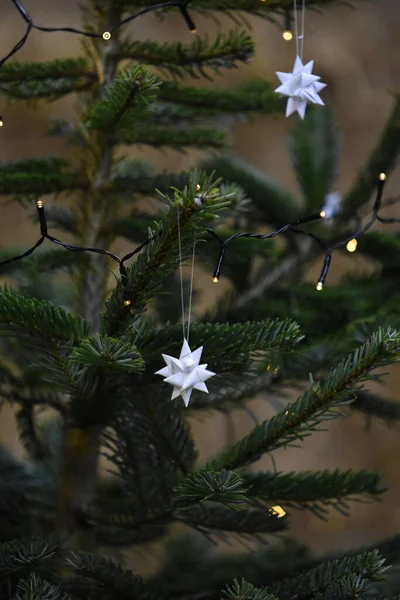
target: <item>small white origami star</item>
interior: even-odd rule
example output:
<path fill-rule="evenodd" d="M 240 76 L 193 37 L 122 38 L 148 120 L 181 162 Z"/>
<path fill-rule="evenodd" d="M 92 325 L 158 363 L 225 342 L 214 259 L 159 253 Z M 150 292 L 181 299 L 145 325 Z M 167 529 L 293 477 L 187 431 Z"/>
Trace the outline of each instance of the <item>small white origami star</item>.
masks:
<path fill-rule="evenodd" d="M 203 346 L 192 352 L 185 338 L 182 348 L 179 359 L 163 354 L 161 354 L 167 366 L 155 373 L 165 377 L 164 381 L 173 386 L 173 390 L 171 400 L 181 395 L 187 408 L 191 395 L 193 388 L 208 394 L 208 390 L 204 382 L 216 374 L 206 369 L 207 364 L 199 365 L 203 348 Z"/>
<path fill-rule="evenodd" d="M 325 105 L 318 93 L 327 86 L 320 82 L 320 77 L 312 74 L 314 61 L 311 61 L 304 65 L 299 56 L 297 55 L 292 73 L 277 72 L 277 75 L 282 84 L 274 91 L 281 95 L 288 97 L 286 112 L 286 118 L 297 111 L 301 118 L 304 118 L 308 102 L 321 105 Z"/>

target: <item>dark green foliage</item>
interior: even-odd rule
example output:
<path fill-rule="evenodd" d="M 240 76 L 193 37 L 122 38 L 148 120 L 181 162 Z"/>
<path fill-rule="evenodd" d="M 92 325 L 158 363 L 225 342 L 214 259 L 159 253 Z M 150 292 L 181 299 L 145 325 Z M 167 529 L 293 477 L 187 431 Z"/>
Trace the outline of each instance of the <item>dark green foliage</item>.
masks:
<path fill-rule="evenodd" d="M 175 102 L 181 105 L 198 108 L 200 114 L 206 116 L 206 112 L 210 115 L 229 112 L 236 113 L 256 111 L 268 114 L 281 111 L 283 106 L 281 101 L 275 93 L 270 83 L 260 79 L 247 83 L 241 85 L 231 90 L 224 90 L 206 89 L 183 86 L 174 82 L 164 82 L 160 90 L 159 98 L 164 101 Z"/>
<path fill-rule="evenodd" d="M 239 231 L 269 232 L 323 207 L 328 192 L 335 190 L 339 137 L 329 109 L 310 109 L 304 121 L 296 120 L 289 136 L 291 159 L 301 192 L 300 202 L 279 183 L 241 158 L 219 154 L 202 159 L 207 172 L 159 172 L 141 156 L 139 146 L 183 150 L 223 149 L 234 142 L 229 129 L 239 119 L 282 112 L 285 104 L 269 81 L 257 80 L 226 88 L 213 77 L 250 60 L 255 45 L 248 31 L 246 17 L 262 16 L 281 25 L 285 11 L 293 7 L 292 1 L 192 0 L 187 11 L 203 27 L 205 15 L 240 25 L 211 39 L 196 37 L 193 42 L 137 40 L 126 26 L 114 30 L 114 23 L 153 4 L 152 0 L 85 1 L 81 26 L 90 33 L 111 30 L 111 39 L 84 38 L 82 58 L 36 63 L 6 63 L 0 72 L 0 93 L 12 100 L 56 99 L 73 91 L 80 94 L 72 121 L 53 120 L 50 131 L 68 152 L 68 159 L 40 158 L 0 164 L 0 191 L 30 210 L 40 195 L 57 194 L 45 204 L 49 230 L 70 243 L 122 252 L 119 237 L 141 246 L 124 263 L 126 271 L 100 254 L 72 252 L 47 243 L 27 259 L 7 265 L 0 274 L 12 278 L 14 287 L 0 289 L 0 403 L 11 403 L 26 456 L 21 460 L 0 448 L 0 599 L 10 600 L 198 600 L 234 600 L 335 600 L 394 595 L 399 590 L 395 569 L 380 587 L 385 569 L 381 555 L 392 562 L 400 561 L 399 536 L 347 555 L 313 556 L 287 533 L 289 510 L 307 510 L 325 520 L 333 507 L 351 519 L 351 502 L 377 499 L 384 490 L 382 474 L 368 470 L 297 472 L 252 472 L 243 468 L 267 453 L 299 443 L 352 402 L 351 408 L 390 423 L 398 419 L 397 404 L 361 388 L 365 380 L 381 380 L 381 368 L 396 363 L 400 355 L 399 264 L 398 235 L 375 229 L 359 240 L 358 253 L 374 260 L 375 277 L 360 272 L 317 294 L 307 277 L 310 264 L 322 254 L 311 238 L 288 233 L 273 240 L 240 239 L 229 247 L 221 275 L 230 281 L 218 304 L 205 315 L 197 307 L 213 286 L 211 274 L 219 254 L 218 242 L 205 228 L 212 227 L 223 239 Z M 207 382 L 210 394 L 193 393 L 188 411 L 155 372 L 163 366 L 162 354 L 178 356 L 182 345 L 178 229 L 181 233 L 182 261 L 190 260 L 196 239 L 196 261 L 207 275 L 201 290 L 194 290 L 190 347 L 203 347 L 202 361 L 217 375 Z M 399 149 L 398 98 L 381 140 L 343 203 L 342 212 L 330 221 L 306 225 L 329 243 L 352 233 L 358 207 L 369 211 L 378 172 L 392 172 Z M 218 410 L 228 435 L 214 444 L 223 450 L 210 458 L 208 431 L 200 448 L 191 427 L 193 418 L 213 417 Z M 258 423 L 237 444 L 229 440 L 235 426 L 230 414 L 234 409 L 244 411 Z M 259 424 L 249 402 L 254 397 L 280 407 L 270 419 Z M 136 557 L 151 554 L 155 543 L 157 557 L 146 580 L 140 577 Z M 207 541 L 241 543 L 227 553 Z M 327 6 L 335 0 L 307 0 L 307 9 Z M 182 77 L 213 80 L 206 90 Z M 287 405 L 287 389 L 300 389 L 298 400 Z M 174 12 L 185 26 L 176 6 L 157 13 L 164 18 Z M 2 248 L 0 260 L 13 257 L 13 248 Z M 124 560 L 134 572 L 121 568 Z"/>
<path fill-rule="evenodd" d="M 397 402 L 388 400 L 370 392 L 362 391 L 363 392 L 358 392 L 355 400 L 353 404 L 353 408 L 364 413 L 370 417 L 374 416 L 375 417 L 383 420 L 389 423 L 395 422 L 400 420 L 400 407 Z"/>
<path fill-rule="evenodd" d="M 326 507 L 332 506 L 344 511 L 348 501 L 356 499 L 360 496 L 375 496 L 382 493 L 385 489 L 381 483 L 381 474 L 371 471 L 344 471 L 337 470 L 333 471 L 320 471 L 300 473 L 249 473 L 243 475 L 244 483 L 247 496 L 292 507 L 312 510 L 317 513 L 323 514 Z"/>
<path fill-rule="evenodd" d="M 118 283 L 106 305 L 106 309 L 103 319 L 103 327 L 111 335 L 121 330 L 122 326 L 141 314 L 145 309 L 147 304 L 158 292 L 164 279 L 176 270 L 179 264 L 179 248 L 177 243 L 178 223 L 178 209 L 180 222 L 182 259 L 186 259 L 191 254 L 194 238 L 194 226 L 200 227 L 207 224 L 213 216 L 227 206 L 227 200 L 220 197 L 215 180 L 211 177 L 195 172 L 183 192 L 175 190 L 174 200 L 166 216 L 156 224 L 154 230 L 150 230 L 148 234 L 151 240 L 128 270 L 127 275 Z M 203 204 L 199 207 L 195 204 L 196 190 L 199 184 L 203 195 Z M 124 306 L 124 300 L 130 300 L 130 306 Z"/>
<path fill-rule="evenodd" d="M 235 508 L 246 500 L 246 491 L 243 480 L 240 476 L 231 471 L 222 471 L 218 472 L 206 471 L 190 474 L 179 484 L 176 491 L 183 504 L 194 502 L 201 502 L 210 501 L 222 503 L 230 508 Z"/>
<path fill-rule="evenodd" d="M 69 596 L 61 592 L 60 588 L 40 578 L 32 573 L 28 579 L 23 579 L 19 581 L 16 594 L 13 600 L 69 600 Z"/>
<path fill-rule="evenodd" d="M 180 42 L 167 43 L 161 44 L 150 40 L 121 44 L 120 57 L 124 59 L 133 59 L 145 64 L 149 64 L 159 69 L 166 70 L 174 76 L 181 77 L 188 73 L 191 77 L 207 76 L 208 69 L 218 72 L 223 67 L 235 67 L 237 62 L 246 62 L 254 55 L 254 42 L 245 30 L 231 31 L 227 34 L 220 33 L 211 44 L 207 38 L 196 37 L 193 43 L 185 45 Z"/>
<path fill-rule="evenodd" d="M 76 59 L 61 59 L 40 63 L 8 63 L 2 66 L 0 77 L 0 94 L 13 99 L 30 99 L 45 98 L 49 100 L 55 100 L 68 93 L 86 90 L 91 87 L 96 80 L 96 73 L 89 70 L 86 60 L 82 58 Z"/>
<path fill-rule="evenodd" d="M 305 572 L 296 577 L 279 582 L 271 586 L 271 590 L 281 600 L 290 600 L 295 593 L 297 600 L 304 600 L 314 598 L 322 599 L 345 598 L 354 598 L 355 591 L 360 592 L 370 583 L 381 580 L 385 569 L 384 560 L 376 550 L 357 555 L 342 558 L 328 563 L 324 563 L 316 568 Z"/>
<path fill-rule="evenodd" d="M 0 293 L 0 331 L 8 332 L 12 335 L 17 334 L 32 342 L 54 344 L 72 341 L 76 343 L 88 336 L 89 324 L 79 316 L 69 313 L 49 302 L 40 301 L 18 293 L 4 287 Z"/>
<path fill-rule="evenodd" d="M 203 168 L 208 169 L 212 168 L 215 172 L 217 176 L 222 178 L 226 181 L 234 182 L 238 184 L 252 200 L 253 207 L 260 216 L 273 226 L 282 226 L 282 224 L 292 221 L 299 217 L 299 209 L 291 195 L 284 190 L 278 183 L 271 180 L 270 178 L 243 159 L 231 156 L 218 155 L 212 157 L 203 164 Z M 268 241 L 263 242 L 268 244 Z"/>
<path fill-rule="evenodd" d="M 381 329 L 369 340 L 339 365 L 324 381 L 313 383 L 309 389 L 301 395 L 295 403 L 289 405 L 281 412 L 269 420 L 257 425 L 250 434 L 238 442 L 229 450 L 219 455 L 209 463 L 209 468 L 220 469 L 231 469 L 255 461 L 264 453 L 273 451 L 280 447 L 292 444 L 295 440 L 302 439 L 318 426 L 321 421 L 336 415 L 333 409 L 353 398 L 352 389 L 363 381 L 370 379 L 370 371 L 383 366 L 395 360 L 400 354 L 400 335 L 389 328 L 385 331 Z"/>
<path fill-rule="evenodd" d="M 120 141 L 124 144 L 130 144 L 149 145 L 155 147 L 162 147 L 167 146 L 179 150 L 183 147 L 223 148 L 229 145 L 230 139 L 226 130 L 201 127 L 192 127 L 189 129 L 179 129 L 156 126 L 150 124 L 144 129 L 139 129 L 132 134 L 126 131 L 121 132 Z"/>
<path fill-rule="evenodd" d="M 136 67 L 130 70 L 122 71 L 107 90 L 104 98 L 87 113 L 85 120 L 86 128 L 104 132 L 119 134 L 123 131 L 124 138 L 134 134 L 140 128 L 141 122 L 148 115 L 148 106 L 156 100 L 159 83 L 147 70 L 141 67 Z"/>
<path fill-rule="evenodd" d="M 191 338 L 195 346 L 204 346 L 204 352 L 202 358 L 220 372 L 232 370 L 243 370 L 249 363 L 249 358 L 256 358 L 255 352 L 264 359 L 278 351 L 291 351 L 302 338 L 297 322 L 288 319 L 284 321 L 271 320 L 261 323 L 252 322 L 232 325 L 226 324 L 194 324 L 191 330 Z M 166 348 L 170 354 L 176 353 L 182 345 L 181 330 L 178 326 L 165 326 L 142 336 L 138 342 L 139 348 L 147 364 L 159 361 L 159 347 Z"/>
<path fill-rule="evenodd" d="M 121 340 L 115 339 L 105 336 L 97 335 L 84 341 L 79 347 L 75 348 L 71 355 L 71 363 L 84 366 L 90 369 L 99 370 L 103 373 L 107 371 L 119 371 L 131 373 L 143 371 L 144 367 L 144 363 L 139 353 L 135 347 Z"/>
<path fill-rule="evenodd" d="M 48 564 L 52 558 L 56 556 L 58 549 L 57 544 L 48 542 L 42 537 L 38 537 L 30 540 L 18 540 L 0 545 L 0 581 L 9 576 L 17 573 L 22 576 L 29 571 L 32 567 L 41 566 Z"/>
<path fill-rule="evenodd" d="M 271 594 L 266 590 L 257 588 L 254 585 L 247 583 L 243 578 L 240 582 L 235 580 L 232 586 L 228 586 L 224 592 L 223 597 L 228 600 L 277 600 L 276 597 Z"/>
<path fill-rule="evenodd" d="M 78 173 L 69 170 L 65 161 L 55 158 L 48 158 L 46 159 L 33 159 L 14 162 L 0 163 L 0 194 L 5 195 L 40 195 L 78 188 L 84 184 Z"/>
<path fill-rule="evenodd" d="M 332 115 L 327 108 L 320 110 L 316 107 L 304 121 L 298 120 L 290 134 L 290 145 L 292 161 L 300 188 L 302 192 L 305 209 L 310 212 L 319 210 L 323 205 L 326 195 L 330 192 L 337 177 L 339 150 L 337 127 Z"/>
<path fill-rule="evenodd" d="M 400 150 L 400 97 L 394 95 L 394 106 L 385 128 L 377 145 L 370 157 L 366 166 L 361 170 L 353 187 L 345 199 L 345 212 L 354 214 L 354 211 L 368 201 L 376 186 L 377 173 L 383 172 L 389 175 L 395 167 Z"/>
<path fill-rule="evenodd" d="M 287 519 L 278 517 L 264 509 L 248 509 L 244 508 L 240 510 L 219 506 L 200 504 L 178 511 L 175 515 L 179 520 L 201 532 L 214 531 L 230 532 L 240 534 L 255 534 L 268 533 L 270 534 L 282 531 L 287 528 Z"/>
<path fill-rule="evenodd" d="M 99 556 L 95 556 L 84 553 L 73 553 L 68 557 L 67 562 L 68 567 L 72 570 L 73 576 L 67 587 L 71 587 L 75 595 L 79 598 L 87 599 L 89 597 L 94 597 L 100 600 L 107 600 L 111 597 L 117 597 L 122 600 L 130 600 L 133 598 L 141 598 L 144 600 L 158 600 L 159 596 L 152 586 L 144 582 L 142 578 L 138 577 L 116 565 L 113 561 L 105 559 Z"/>

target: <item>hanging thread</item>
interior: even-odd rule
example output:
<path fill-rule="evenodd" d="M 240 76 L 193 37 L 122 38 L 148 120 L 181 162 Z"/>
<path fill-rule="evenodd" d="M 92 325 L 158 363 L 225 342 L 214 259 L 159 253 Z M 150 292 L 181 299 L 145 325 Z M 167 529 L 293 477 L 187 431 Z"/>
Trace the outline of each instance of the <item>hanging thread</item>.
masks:
<path fill-rule="evenodd" d="M 180 269 L 180 285 L 181 299 L 182 321 L 183 338 L 189 342 L 190 331 L 191 315 L 192 304 L 193 290 L 194 270 L 195 250 L 195 235 L 194 233 L 192 256 L 191 272 L 189 292 L 189 304 L 188 308 L 187 331 L 187 335 L 185 332 L 185 308 L 184 295 L 183 272 L 182 256 L 181 237 L 180 217 L 179 206 L 177 212 L 178 236 L 179 259 Z"/>
<path fill-rule="evenodd" d="M 294 0 L 294 15 L 295 33 L 296 49 L 296 53 L 301 59 L 303 61 L 304 46 L 305 24 L 305 0 L 302 0 L 301 17 L 301 29 L 299 33 L 299 22 L 297 8 L 297 0 Z"/>

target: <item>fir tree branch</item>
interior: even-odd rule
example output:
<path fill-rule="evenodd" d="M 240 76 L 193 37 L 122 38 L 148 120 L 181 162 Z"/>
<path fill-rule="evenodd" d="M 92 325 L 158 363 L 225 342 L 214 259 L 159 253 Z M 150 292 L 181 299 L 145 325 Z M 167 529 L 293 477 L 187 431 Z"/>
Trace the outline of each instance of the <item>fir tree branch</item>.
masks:
<path fill-rule="evenodd" d="M 126 191 L 146 195 L 154 195 L 156 189 L 162 193 L 167 194 L 172 188 L 183 188 L 189 182 L 190 173 L 186 171 L 178 173 L 169 173 L 165 172 L 158 174 L 150 175 L 147 173 L 136 173 L 134 171 L 123 176 L 118 174 L 114 177 L 113 186 L 116 191 L 122 192 Z"/>
<path fill-rule="evenodd" d="M 219 324 L 201 323 L 194 323 L 191 328 L 191 340 L 196 347 L 203 346 L 204 350 L 202 359 L 218 372 L 232 371 L 237 372 L 243 370 L 260 355 L 265 359 L 265 353 L 275 353 L 279 351 L 291 351 L 302 338 L 298 324 L 290 319 L 284 321 L 272 319 L 264 322 L 253 322 L 232 324 L 226 323 Z M 137 342 L 141 353 L 149 370 L 159 363 L 159 349 L 163 348 L 172 355 L 179 351 L 182 344 L 181 333 L 181 327 L 177 325 L 168 326 L 143 334 Z"/>
<path fill-rule="evenodd" d="M 397 267 L 400 263 L 400 235 L 393 233 L 392 234 L 379 231 L 371 231 L 362 236 L 359 241 L 357 250 L 366 256 L 378 261 L 386 268 L 391 267 Z"/>
<path fill-rule="evenodd" d="M 131 59 L 154 66 L 160 69 L 166 69 L 172 76 L 183 77 L 186 73 L 193 77 L 207 76 L 205 69 L 212 69 L 218 73 L 221 68 L 235 68 L 238 62 L 246 62 L 254 55 L 254 42 L 246 31 L 240 30 L 238 31 L 231 31 L 226 34 L 220 33 L 211 44 L 207 38 L 196 37 L 193 43 L 185 45 L 181 42 L 165 43 L 161 44 L 151 40 L 128 42 L 122 43 L 118 58 L 123 59 Z"/>
<path fill-rule="evenodd" d="M 157 148 L 167 146 L 182 151 L 182 147 L 196 147 L 215 148 L 219 149 L 229 146 L 231 142 L 230 136 L 226 130 L 213 128 L 199 127 L 194 127 L 180 129 L 172 127 L 165 127 L 151 125 L 141 128 L 132 133 L 122 131 L 118 141 L 123 144 L 149 145 Z"/>
<path fill-rule="evenodd" d="M 111 338 L 106 336 L 98 334 L 83 341 L 79 346 L 74 348 L 70 358 L 71 363 L 91 369 L 100 370 L 103 375 L 108 371 L 116 371 L 132 373 L 140 373 L 144 368 L 144 362 L 136 347 L 121 340 Z"/>
<path fill-rule="evenodd" d="M 249 498 L 254 497 L 269 502 L 314 510 L 326 506 L 344 506 L 345 502 L 354 500 L 361 496 L 376 496 L 384 491 L 381 482 L 381 474 L 373 471 L 355 471 L 351 470 L 343 471 L 338 470 L 330 471 L 322 471 L 298 473 L 294 472 L 288 473 L 248 473 L 243 475 L 246 493 Z"/>
<path fill-rule="evenodd" d="M 141 128 L 143 119 L 148 115 L 150 105 L 155 101 L 160 83 L 145 67 L 137 66 L 131 69 L 121 72 L 106 90 L 104 98 L 89 110 L 84 118 L 85 125 L 90 130 L 94 130 L 121 135 L 125 137 L 134 136 L 136 131 Z"/>
<path fill-rule="evenodd" d="M 400 96 L 394 95 L 395 103 L 391 114 L 388 120 L 385 128 L 377 145 L 371 154 L 366 165 L 359 173 L 356 181 L 351 190 L 344 199 L 342 207 L 344 218 L 349 214 L 353 214 L 363 205 L 368 202 L 376 186 L 377 173 L 384 172 L 387 176 L 392 172 L 396 165 L 400 150 Z"/>
<path fill-rule="evenodd" d="M 271 383 L 271 374 L 256 376 L 252 373 L 246 377 L 246 373 L 239 373 L 241 375 L 229 377 L 229 381 L 223 383 L 224 385 L 216 389 L 210 390 L 210 395 L 194 395 L 188 407 L 189 411 L 206 410 L 216 410 L 224 413 L 245 407 L 247 402 L 256 395 L 267 391 Z"/>
<path fill-rule="evenodd" d="M 69 600 L 70 597 L 63 593 L 62 592 L 59 587 L 54 585 L 32 573 L 28 579 L 23 579 L 18 582 L 17 592 L 13 599 L 14 600 Z"/>
<path fill-rule="evenodd" d="M 267 114 L 283 111 L 283 103 L 269 82 L 259 79 L 242 84 L 233 89 L 219 90 L 210 88 L 188 87 L 172 81 L 164 81 L 160 89 L 159 100 L 175 103 L 179 105 L 197 108 L 203 113 L 211 110 L 211 115 L 221 113 L 238 113 L 255 112 Z"/>
<path fill-rule="evenodd" d="M 217 505 L 197 504 L 183 509 L 179 510 L 174 513 L 174 518 L 202 532 L 213 531 L 233 532 L 240 534 L 257 534 L 268 533 L 272 534 L 286 529 L 287 525 L 287 519 L 280 519 L 266 509 L 245 509 L 237 510 Z"/>
<path fill-rule="evenodd" d="M 243 484 L 243 479 L 237 474 L 231 471 L 221 471 L 217 472 L 207 471 L 201 471 L 196 473 L 190 473 L 180 482 L 175 491 L 177 498 L 178 504 L 186 504 L 210 501 L 220 503 L 232 509 L 239 508 L 242 503 L 246 500 L 246 490 Z"/>
<path fill-rule="evenodd" d="M 301 600 L 321 599 L 337 598 L 329 594 L 335 589 L 339 593 L 343 586 L 345 590 L 352 586 L 360 585 L 362 590 L 367 583 L 381 580 L 386 569 L 383 565 L 385 561 L 376 550 L 353 556 L 349 556 L 322 564 L 297 576 L 271 585 L 271 591 L 281 600 L 288 600 L 294 598 Z M 355 595 L 343 597 L 349 599 Z"/>
<path fill-rule="evenodd" d="M 84 58 L 70 58 L 68 59 L 61 59 L 45 62 L 21 62 L 9 63 L 2 65 L 0 73 L 0 84 L 14 82 L 19 82 L 23 83 L 29 81 L 55 80 L 59 79 L 88 77 L 89 78 L 95 79 L 95 73 L 90 71 L 87 62 Z"/>
<path fill-rule="evenodd" d="M 166 404 L 165 397 L 161 399 L 154 394 L 139 390 L 136 382 L 134 395 L 127 393 L 127 398 L 112 421 L 113 432 L 104 433 L 103 440 L 106 458 L 116 467 L 116 472 L 124 486 L 131 508 L 134 507 L 139 516 L 148 510 L 157 510 L 160 506 L 171 505 L 173 498 L 173 490 L 177 483 L 178 472 L 187 473 L 193 466 L 196 454 L 192 437 L 187 422 L 183 419 L 180 409 L 173 404 Z M 118 502 L 108 511 L 118 513 Z"/>
<path fill-rule="evenodd" d="M 345 360 L 322 382 L 313 383 L 309 389 L 301 395 L 295 403 L 289 405 L 281 412 L 270 419 L 258 425 L 246 436 L 239 441 L 229 450 L 218 455 L 208 464 L 207 468 L 216 469 L 234 469 L 239 466 L 253 462 L 260 458 L 263 454 L 291 444 L 296 440 L 301 440 L 315 430 L 321 421 L 336 415 L 331 409 L 348 401 L 353 395 L 357 385 L 370 378 L 370 371 L 380 367 L 397 361 L 400 354 L 400 334 L 389 327 L 385 330 L 379 329 L 368 341 Z"/>
<path fill-rule="evenodd" d="M 398 402 L 386 399 L 366 391 L 361 391 L 357 393 L 356 398 L 352 405 L 352 408 L 361 412 L 370 418 L 371 417 L 383 420 L 389 424 L 400 420 L 400 406 Z"/>
<path fill-rule="evenodd" d="M 268 2 L 259 3 L 255 3 L 251 0 L 192 0 L 190 7 L 192 11 L 206 12 L 215 11 L 230 15 L 233 18 L 238 18 L 237 12 L 241 12 L 269 19 L 275 15 L 281 15 L 284 10 L 293 6 L 292 0 L 268 0 Z M 149 6 L 152 5 L 152 0 L 117 0 L 119 6 L 129 9 L 129 7 Z M 308 0 L 307 4 L 307 8 L 324 8 L 337 0 Z"/>
<path fill-rule="evenodd" d="M 232 586 L 228 586 L 223 593 L 224 599 L 229 600 L 278 600 L 275 596 L 271 594 L 265 589 L 256 588 L 255 586 L 247 582 L 242 578 L 240 582 L 235 579 Z"/>
<path fill-rule="evenodd" d="M 0 544 L 0 580 L 17 573 L 22 575 L 36 566 L 48 565 L 57 554 L 59 550 L 58 545 L 46 541 L 42 536 L 37 538 L 17 540 L 7 543 Z"/>
<path fill-rule="evenodd" d="M 89 327 L 88 323 L 80 317 L 67 312 L 52 303 L 38 300 L 3 287 L 0 291 L 0 331 L 20 335 L 56 346 L 64 342 L 76 343 L 88 337 Z"/>
<path fill-rule="evenodd" d="M 85 184 L 79 174 L 69 169 L 67 163 L 61 159 L 52 157 L 43 159 L 29 159 L 18 161 L 6 162 L 0 163 L 0 194 L 4 195 L 35 194 L 39 195 L 57 192 L 81 187 Z"/>
<path fill-rule="evenodd" d="M 6 96 L 12 100 L 35 100 L 44 98 L 50 101 L 56 100 L 68 94 L 86 91 L 94 85 L 90 79 L 82 78 L 70 78 L 51 80 L 44 80 L 20 82 L 0 83 L 0 95 Z"/>
<path fill-rule="evenodd" d="M 128 323 L 145 311 L 147 303 L 158 294 L 164 279 L 178 268 L 180 260 L 178 238 L 178 209 L 180 222 L 182 259 L 187 258 L 191 251 L 196 228 L 206 224 L 214 215 L 227 206 L 226 198 L 221 198 L 213 178 L 198 174 L 195 171 L 183 192 L 175 190 L 174 202 L 164 219 L 156 224 L 155 229 L 149 233 L 151 241 L 138 257 L 135 263 L 127 270 L 127 274 L 118 283 L 107 303 L 105 312 L 103 316 L 103 328 L 109 335 L 113 335 L 119 331 Z M 201 206 L 196 205 L 195 200 L 198 184 L 201 188 L 203 196 L 203 202 Z M 129 306 L 123 305 L 129 299 Z"/>
<path fill-rule="evenodd" d="M 289 146 L 291 153 L 291 159 L 303 197 L 304 205 L 307 211 L 321 210 L 327 195 L 331 190 L 337 176 L 339 155 L 339 137 L 337 127 L 332 114 L 329 110 L 316 110 L 311 111 L 306 121 L 299 120 L 291 130 L 289 140 Z"/>
<path fill-rule="evenodd" d="M 103 557 L 85 553 L 71 553 L 66 561 L 68 568 L 72 571 L 73 577 L 65 586 L 71 590 L 77 597 L 85 599 L 89 597 L 94 597 L 98 600 L 109 600 L 110 597 L 115 597 L 121 600 L 132 600 L 132 598 L 139 600 L 159 600 L 159 597 L 152 585 L 146 582 L 140 577 L 136 576 L 130 571 L 124 570 L 114 562 Z"/>

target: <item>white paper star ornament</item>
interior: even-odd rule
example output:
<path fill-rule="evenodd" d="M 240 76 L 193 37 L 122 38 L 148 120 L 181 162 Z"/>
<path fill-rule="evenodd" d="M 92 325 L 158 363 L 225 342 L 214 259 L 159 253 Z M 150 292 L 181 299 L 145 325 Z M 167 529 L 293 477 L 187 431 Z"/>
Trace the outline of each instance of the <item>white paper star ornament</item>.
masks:
<path fill-rule="evenodd" d="M 164 377 L 164 381 L 173 386 L 173 390 L 171 400 L 181 395 L 187 408 L 193 388 L 208 394 L 208 389 L 204 382 L 216 374 L 206 369 L 207 364 L 199 364 L 203 348 L 201 347 L 192 352 L 185 338 L 181 351 L 179 359 L 163 354 L 162 356 L 167 366 L 155 373 Z"/>
<path fill-rule="evenodd" d="M 283 96 L 288 97 L 286 112 L 286 118 L 297 111 L 303 120 L 306 111 L 307 103 L 312 103 L 320 105 L 325 105 L 318 93 L 327 86 L 320 81 L 320 77 L 312 74 L 314 61 L 309 61 L 305 66 L 299 56 L 297 55 L 292 73 L 277 72 L 277 75 L 282 84 L 274 91 Z"/>

